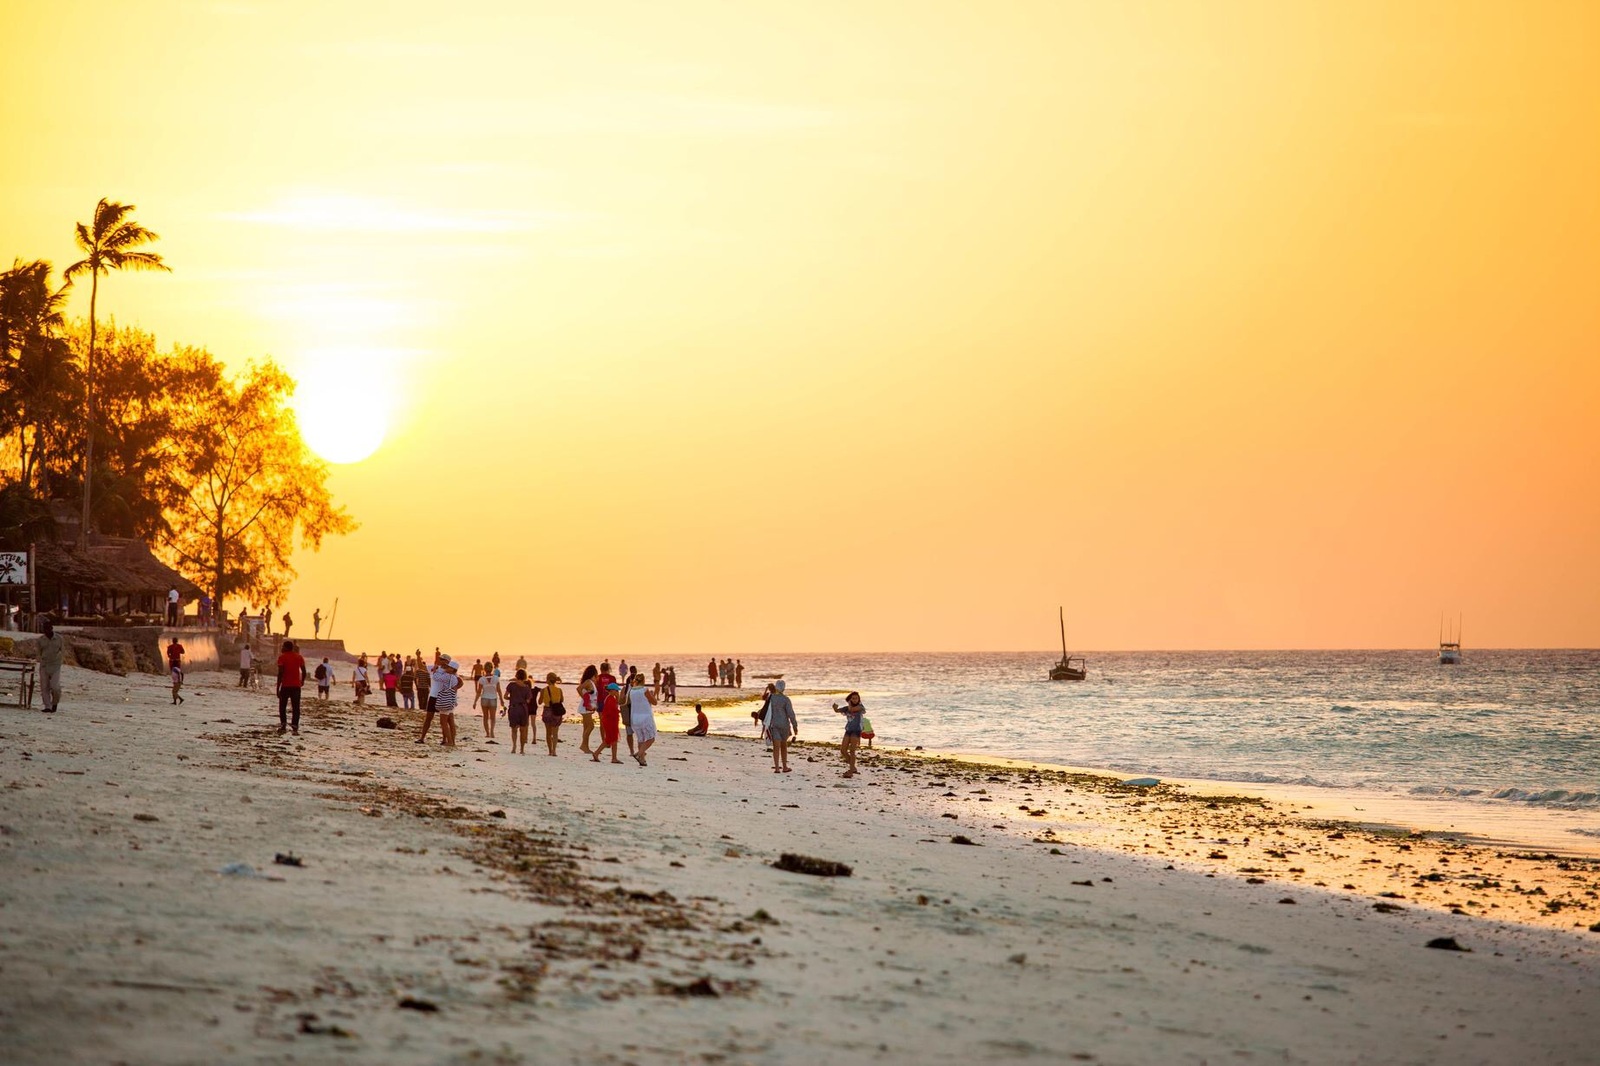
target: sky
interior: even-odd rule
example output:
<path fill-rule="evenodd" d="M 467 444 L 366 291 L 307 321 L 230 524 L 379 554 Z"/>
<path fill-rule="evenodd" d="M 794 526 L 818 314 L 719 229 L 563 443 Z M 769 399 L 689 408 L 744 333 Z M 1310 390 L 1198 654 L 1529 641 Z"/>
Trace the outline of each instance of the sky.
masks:
<path fill-rule="evenodd" d="M 296 559 L 300 575 L 286 604 L 303 629 L 317 606 L 351 645 L 574 653 L 1050 649 L 1062 605 L 1073 649 L 1429 647 L 1443 614 L 1461 615 L 1469 648 L 1600 645 L 1600 9 L 1587 3 L 748 3 L 61 1 L 0 9 L 0 257 L 72 262 L 71 232 L 102 196 L 134 204 L 173 272 L 115 275 L 101 287 L 101 312 L 239 364 L 269 354 L 296 375 L 305 435 L 336 463 L 329 484 L 362 527 Z"/>

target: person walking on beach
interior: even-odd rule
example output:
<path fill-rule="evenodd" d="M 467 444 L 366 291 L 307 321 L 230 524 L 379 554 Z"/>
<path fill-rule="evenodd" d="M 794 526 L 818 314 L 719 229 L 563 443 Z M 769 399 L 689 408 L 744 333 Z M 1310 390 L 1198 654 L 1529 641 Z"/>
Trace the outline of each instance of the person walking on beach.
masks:
<path fill-rule="evenodd" d="M 517 668 L 513 680 L 507 684 L 505 691 L 508 708 L 512 752 L 525 755 L 528 736 L 528 725 L 532 709 L 534 689 L 529 682 L 525 668 Z"/>
<path fill-rule="evenodd" d="M 381 674 L 380 679 L 384 692 L 386 706 L 390 708 L 397 708 L 396 692 L 398 685 L 400 670 L 400 664 L 397 656 L 389 658 L 386 668 Z"/>
<path fill-rule="evenodd" d="M 180 691 L 185 676 L 182 664 L 182 646 L 175 641 L 168 647 L 168 654 L 169 674 L 171 682 L 172 705 L 178 705 L 186 702 Z M 173 654 L 174 646 L 178 649 L 177 654 Z"/>
<path fill-rule="evenodd" d="M 320 639 L 320 625 L 322 618 L 319 608 L 314 608 L 313 619 L 314 635 L 314 639 Z"/>
<path fill-rule="evenodd" d="M 599 716 L 600 734 L 600 744 L 594 748 L 591 757 L 593 762 L 599 762 L 601 754 L 609 747 L 612 763 L 619 763 L 618 750 L 620 731 L 619 687 L 613 678 L 600 687 L 600 712 Z M 601 674 L 607 678 L 610 674 Z"/>
<path fill-rule="evenodd" d="M 61 693 L 60 677 L 65 648 L 64 638 L 55 632 L 52 619 L 46 618 L 42 624 L 42 635 L 39 641 L 36 656 L 38 666 L 41 703 L 41 710 L 46 713 L 58 712 Z"/>
<path fill-rule="evenodd" d="M 284 636 L 286 640 L 289 638 L 293 623 L 292 614 L 286 610 L 283 617 Z"/>
<path fill-rule="evenodd" d="M 465 684 L 465 679 L 459 676 L 460 663 L 452 659 L 445 664 L 442 672 L 446 675 L 435 700 L 435 708 L 439 718 L 442 737 L 442 745 L 448 748 L 456 747 L 457 732 L 455 718 L 455 712 L 458 699 L 457 692 Z"/>
<path fill-rule="evenodd" d="M 294 735 L 299 736 L 298 726 L 300 721 L 302 688 L 306 672 L 306 664 L 293 641 L 285 639 L 277 663 L 275 693 L 277 697 L 280 722 L 279 735 L 283 735 L 289 724 L 287 709 L 292 706 L 293 717 L 292 730 Z"/>
<path fill-rule="evenodd" d="M 437 697 L 444 683 L 445 672 L 443 666 L 444 661 L 436 647 L 434 663 L 427 671 L 426 689 L 420 687 L 423 683 L 419 677 L 419 693 L 426 690 L 425 715 L 420 732 L 414 743 L 420 744 L 424 743 L 430 726 L 435 718 L 437 706 Z"/>
<path fill-rule="evenodd" d="M 476 681 L 476 702 L 480 709 L 486 743 L 498 743 L 494 738 L 496 720 L 502 695 L 498 672 L 483 671 Z"/>
<path fill-rule="evenodd" d="M 675 704 L 677 701 L 677 691 L 676 670 L 675 666 L 669 666 L 666 671 L 666 690 L 665 694 L 666 702 Z"/>
<path fill-rule="evenodd" d="M 742 664 L 742 660 L 736 660 L 734 666 L 734 674 L 735 686 L 742 689 L 742 683 L 744 672 L 744 668 Z"/>
<path fill-rule="evenodd" d="M 242 644 L 239 654 L 239 678 L 237 687 L 249 687 L 253 665 L 253 654 L 250 644 L 247 642 Z"/>
<path fill-rule="evenodd" d="M 415 684 L 414 661 L 412 657 L 406 656 L 397 680 L 397 685 L 403 709 L 415 709 Z"/>
<path fill-rule="evenodd" d="M 541 716 L 545 727 L 545 738 L 549 756 L 557 756 L 558 734 L 565 713 L 564 696 L 557 673 L 549 672 L 546 678 L 546 685 L 540 697 L 540 704 L 543 709 Z"/>
<path fill-rule="evenodd" d="M 775 774 L 791 772 L 787 762 L 787 751 L 789 740 L 798 736 L 798 725 L 791 699 L 784 693 L 785 683 L 781 679 L 774 683 L 774 692 L 769 702 L 765 724 L 771 740 Z"/>
<path fill-rule="evenodd" d="M 857 775 L 856 757 L 862 734 L 865 709 L 858 692 L 852 691 L 847 697 L 846 706 L 842 708 L 836 703 L 832 705 L 834 711 L 845 716 L 845 727 L 841 747 L 841 756 L 848 766 L 842 777 L 849 778 Z"/>
<path fill-rule="evenodd" d="M 331 687 L 334 679 L 332 665 L 327 656 L 323 658 L 314 671 L 314 679 L 316 683 L 316 696 L 319 702 L 325 703 L 329 700 Z"/>
<path fill-rule="evenodd" d="M 695 706 L 696 718 L 696 725 L 685 733 L 689 736 L 702 737 L 707 735 L 709 728 L 709 721 L 702 708 L 701 704 L 697 702 Z"/>
<path fill-rule="evenodd" d="M 598 674 L 597 668 L 591 664 L 585 668 L 578 686 L 578 693 L 580 697 L 582 732 L 580 751 L 586 754 L 592 754 L 590 742 L 595 723 L 595 714 L 598 702 L 598 692 L 595 680 Z"/>
<path fill-rule="evenodd" d="M 630 751 L 641 768 L 647 766 L 646 753 L 656 740 L 657 730 L 653 714 L 653 709 L 659 696 L 656 691 L 643 685 L 641 676 L 640 684 L 630 691 L 631 712 Z"/>
<path fill-rule="evenodd" d="M 659 690 L 661 684 L 663 671 L 660 663 L 656 662 L 652 669 L 652 686 Z"/>
<path fill-rule="evenodd" d="M 771 752 L 771 741 L 766 728 L 766 720 L 772 697 L 776 691 L 774 685 L 770 683 L 765 687 L 761 706 L 751 714 L 758 728 L 759 738 L 765 741 L 765 749 Z"/>
<path fill-rule="evenodd" d="M 353 673 L 354 702 L 355 706 L 364 706 L 365 698 L 370 690 L 369 669 L 367 659 L 363 652 L 359 657 Z"/>
<path fill-rule="evenodd" d="M 525 656 L 519 655 L 519 656 L 515 664 L 515 669 L 526 671 L 528 665 Z"/>

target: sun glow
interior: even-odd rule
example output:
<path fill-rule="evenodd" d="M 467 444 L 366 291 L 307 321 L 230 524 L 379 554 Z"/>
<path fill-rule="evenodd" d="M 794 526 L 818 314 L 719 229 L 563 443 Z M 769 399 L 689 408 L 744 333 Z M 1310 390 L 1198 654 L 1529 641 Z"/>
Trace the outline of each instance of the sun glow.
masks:
<path fill-rule="evenodd" d="M 357 463 L 371 456 L 382 444 L 390 427 L 393 400 L 380 375 L 373 372 L 377 360 L 374 352 L 340 350 L 308 353 L 298 380 L 294 402 L 301 435 L 311 449 L 328 462 L 338 464 Z"/>

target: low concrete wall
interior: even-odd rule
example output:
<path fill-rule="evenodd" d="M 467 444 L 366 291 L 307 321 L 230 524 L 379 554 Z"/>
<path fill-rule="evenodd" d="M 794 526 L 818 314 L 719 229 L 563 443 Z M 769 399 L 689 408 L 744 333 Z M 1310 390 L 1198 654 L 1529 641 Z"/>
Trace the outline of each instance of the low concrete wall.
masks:
<path fill-rule="evenodd" d="M 164 661 L 166 647 L 175 638 L 183 645 L 185 652 L 184 660 L 186 668 L 197 670 L 216 670 L 223 667 L 224 657 L 219 646 L 219 634 L 214 629 L 160 629 L 159 644 Z M 228 668 L 237 669 L 236 653 L 233 660 L 227 663 Z"/>

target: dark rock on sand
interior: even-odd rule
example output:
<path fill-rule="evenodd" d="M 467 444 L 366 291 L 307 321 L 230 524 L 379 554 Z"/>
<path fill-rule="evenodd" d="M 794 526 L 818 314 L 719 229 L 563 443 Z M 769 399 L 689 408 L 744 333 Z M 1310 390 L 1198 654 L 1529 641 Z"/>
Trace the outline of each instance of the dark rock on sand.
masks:
<path fill-rule="evenodd" d="M 840 876 L 847 877 L 852 875 L 853 871 L 849 865 L 840 862 L 801 855 L 793 853 L 783 853 L 773 866 L 778 869 L 786 871 L 817 876 L 833 877 Z"/>
<path fill-rule="evenodd" d="M 1432 949 L 1462 952 L 1467 952 L 1471 950 L 1462 946 L 1452 937 L 1440 937 L 1429 941 L 1425 946 Z"/>

